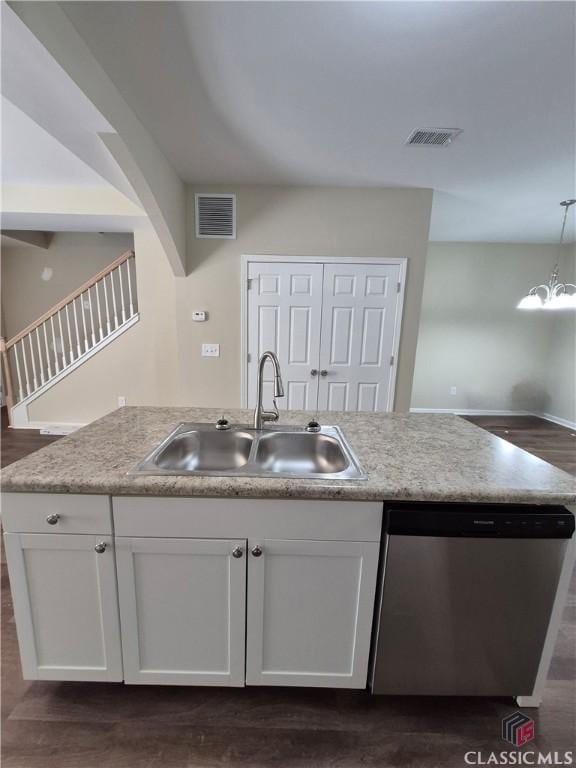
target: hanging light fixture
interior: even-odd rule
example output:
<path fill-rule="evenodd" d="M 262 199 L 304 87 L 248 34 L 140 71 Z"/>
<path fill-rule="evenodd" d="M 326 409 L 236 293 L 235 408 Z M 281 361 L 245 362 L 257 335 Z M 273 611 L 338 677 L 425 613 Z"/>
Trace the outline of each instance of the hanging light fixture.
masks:
<path fill-rule="evenodd" d="M 533 287 L 523 299 L 518 303 L 517 308 L 524 309 L 544 309 L 551 310 L 576 308 L 576 285 L 559 281 L 559 266 L 556 264 L 547 283 Z M 564 213 L 560 239 L 560 247 L 563 243 L 564 236 L 569 207 L 576 203 L 576 199 L 569 199 L 559 203 L 564 209 Z"/>

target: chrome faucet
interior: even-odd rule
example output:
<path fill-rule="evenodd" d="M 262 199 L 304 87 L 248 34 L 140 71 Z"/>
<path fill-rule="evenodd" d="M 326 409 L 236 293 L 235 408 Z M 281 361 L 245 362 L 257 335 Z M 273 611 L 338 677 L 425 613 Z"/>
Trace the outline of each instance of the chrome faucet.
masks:
<path fill-rule="evenodd" d="M 274 398 L 283 397 L 284 391 L 279 362 L 276 354 L 270 351 L 266 351 L 262 355 L 259 361 L 258 369 L 257 390 L 257 402 L 254 414 L 254 429 L 258 430 L 261 429 L 264 422 L 279 420 L 279 412 L 276 403 L 276 399 L 273 399 L 274 411 L 265 411 L 262 407 L 263 385 L 263 374 L 266 361 L 270 360 L 274 368 Z"/>

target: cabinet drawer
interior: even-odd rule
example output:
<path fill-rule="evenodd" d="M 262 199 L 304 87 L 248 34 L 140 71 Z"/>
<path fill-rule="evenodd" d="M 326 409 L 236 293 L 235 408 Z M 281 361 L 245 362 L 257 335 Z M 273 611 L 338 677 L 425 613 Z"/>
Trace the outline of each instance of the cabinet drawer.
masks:
<path fill-rule="evenodd" d="M 112 523 L 110 499 L 108 496 L 29 493 L 7 493 L 2 495 L 2 517 L 4 530 L 8 532 L 21 533 L 43 533 L 76 534 L 83 533 L 112 534 Z M 52 525 L 47 519 L 53 520 Z"/>

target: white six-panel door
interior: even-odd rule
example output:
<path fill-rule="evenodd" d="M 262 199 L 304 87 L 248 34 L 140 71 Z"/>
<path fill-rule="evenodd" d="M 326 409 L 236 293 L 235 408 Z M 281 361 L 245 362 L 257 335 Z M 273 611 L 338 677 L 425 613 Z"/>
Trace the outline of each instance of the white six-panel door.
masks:
<path fill-rule="evenodd" d="M 122 681 L 122 662 L 113 542 L 111 537 L 88 534 L 33 534 L 7 533 L 4 536 L 24 678 L 49 680 Z"/>
<path fill-rule="evenodd" d="M 194 539 L 172 539 L 116 537 L 119 600 L 123 643 L 124 674 L 126 683 L 244 686 L 245 645 L 246 540 Z"/>
<path fill-rule="evenodd" d="M 360 688 L 366 686 L 379 549 L 377 542 L 304 541 L 298 540 L 249 541 L 246 679 L 247 685 L 273 685 Z"/>
<path fill-rule="evenodd" d="M 388 264 L 363 262 L 311 263 L 305 261 L 285 262 L 248 261 L 247 326 L 247 405 L 254 408 L 256 396 L 257 365 L 260 355 L 268 349 L 276 353 L 280 361 L 286 396 L 277 401 L 278 408 L 312 410 L 391 410 L 393 406 L 395 361 L 393 356 L 398 343 L 400 322 L 402 265 L 400 261 Z M 263 404 L 268 408 L 272 403 L 272 371 L 266 371 Z"/>
<path fill-rule="evenodd" d="M 399 301 L 400 265 L 349 264 L 325 264 L 324 269 L 322 328 L 320 350 L 320 371 L 318 403 L 318 410 L 357 411 L 390 411 L 393 404 L 393 352 L 396 315 Z"/>
<path fill-rule="evenodd" d="M 322 265 L 313 263 L 250 263 L 248 273 L 249 284 L 248 299 L 248 406 L 254 407 L 256 399 L 256 385 L 258 361 L 263 352 L 268 350 L 276 353 L 280 361 L 286 396 L 277 400 L 279 409 L 297 409 L 312 410 L 316 408 L 318 389 L 318 377 L 311 374 L 311 370 L 318 367 L 322 302 Z M 271 406 L 273 394 L 271 369 L 265 372 L 264 399 L 266 409 Z"/>

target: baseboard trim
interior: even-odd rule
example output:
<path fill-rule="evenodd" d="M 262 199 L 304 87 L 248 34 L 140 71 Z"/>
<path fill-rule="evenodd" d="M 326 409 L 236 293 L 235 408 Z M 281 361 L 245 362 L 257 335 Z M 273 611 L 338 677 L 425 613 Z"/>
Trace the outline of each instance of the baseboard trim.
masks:
<path fill-rule="evenodd" d="M 60 423 L 36 421 L 21 425 L 11 425 L 9 429 L 39 430 L 41 434 L 50 435 L 68 435 L 87 425 L 84 423 Z"/>
<path fill-rule="evenodd" d="M 538 415 L 528 411 L 520 410 L 467 409 L 455 408 L 451 409 L 429 408 L 410 408 L 410 412 L 417 413 L 440 413 L 460 415 L 492 416 L 523 415 Z"/>
<path fill-rule="evenodd" d="M 570 429 L 576 430 L 576 423 L 547 413 L 522 410 L 458 409 L 458 408 L 451 409 L 429 408 L 410 408 L 410 413 L 434 413 L 477 416 L 535 416 Z"/>
<path fill-rule="evenodd" d="M 546 413 L 535 413 L 532 415 L 538 416 L 548 421 L 552 422 L 570 429 L 576 430 L 576 422 L 571 421 Z"/>

